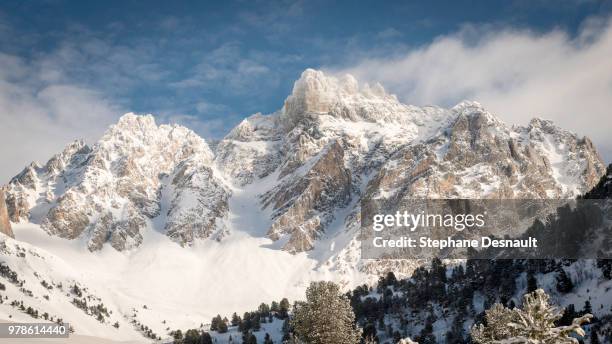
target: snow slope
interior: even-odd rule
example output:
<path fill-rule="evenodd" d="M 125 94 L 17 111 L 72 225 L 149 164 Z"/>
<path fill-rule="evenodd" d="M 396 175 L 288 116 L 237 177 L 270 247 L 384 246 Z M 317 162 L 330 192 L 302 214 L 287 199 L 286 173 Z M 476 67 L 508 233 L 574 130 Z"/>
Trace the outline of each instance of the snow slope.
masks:
<path fill-rule="evenodd" d="M 228 315 L 235 311 L 242 312 L 256 309 L 259 304 L 287 297 L 291 300 L 301 299 L 309 281 L 324 279 L 347 283 L 342 276 L 324 268 L 316 269 L 320 261 L 311 253 L 290 254 L 278 249 L 278 245 L 264 235 L 270 221 L 267 215 L 252 207 L 253 200 L 266 185 L 265 178 L 262 182 L 234 189 L 230 204 L 229 233 L 221 242 L 214 240 L 199 241 L 190 247 L 181 247 L 155 229 L 152 222 L 143 233 L 143 243 L 138 250 L 118 251 L 107 245 L 99 251 L 89 252 L 82 239 L 68 240 L 46 234 L 38 225 L 29 223 L 15 224 L 16 239 L 2 238 L 7 247 L 24 247 L 29 253 L 24 258 L 4 254 L 1 259 L 14 269 L 25 282 L 24 286 L 32 289 L 34 296 L 30 297 L 8 287 L 8 294 L 34 307 L 70 320 L 78 334 L 120 340 L 142 340 L 141 336 L 130 322 L 135 319 L 163 337 L 171 329 L 183 329 L 196 327 L 218 314 Z M 40 297 L 47 293 L 40 285 L 40 278 L 35 276 L 34 272 L 48 281 L 67 286 L 76 282 L 98 297 L 113 313 L 110 319 L 102 324 L 70 303 L 73 296 L 66 297 L 61 293 L 49 293 L 50 303 Z M 31 321 L 30 317 L 5 303 L 0 309 L 4 317 L 12 316 L 15 320 Z M 366 280 L 363 275 L 348 284 L 352 285 Z M 121 324 L 118 330 L 111 326 L 116 320 Z"/>

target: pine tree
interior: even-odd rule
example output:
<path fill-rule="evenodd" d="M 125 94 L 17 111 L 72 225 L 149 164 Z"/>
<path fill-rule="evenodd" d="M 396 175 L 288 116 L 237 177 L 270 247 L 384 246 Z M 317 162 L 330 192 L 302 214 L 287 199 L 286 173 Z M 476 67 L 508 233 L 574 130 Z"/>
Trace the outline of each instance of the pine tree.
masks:
<path fill-rule="evenodd" d="M 556 277 L 556 286 L 557 290 L 561 293 L 566 293 L 571 292 L 574 286 L 572 281 L 567 274 L 563 268 L 559 268 L 559 270 Z"/>
<path fill-rule="evenodd" d="M 271 306 L 271 312 L 275 314 L 275 315 L 280 311 L 280 307 L 278 302 L 276 301 L 272 301 Z"/>
<path fill-rule="evenodd" d="M 211 335 L 207 332 L 202 332 L 200 339 L 200 342 L 197 344 L 213 344 L 213 341 Z M 231 335 L 230 337 L 230 343 L 231 341 Z"/>
<path fill-rule="evenodd" d="M 432 322 L 428 321 L 427 322 L 422 330 L 420 335 L 418 338 L 419 343 L 424 344 L 436 344 L 436 339 L 434 335 L 433 334 L 433 326 Z"/>
<path fill-rule="evenodd" d="M 389 286 L 393 286 L 397 285 L 397 279 L 394 273 L 390 271 L 391 272 L 388 272 L 386 276 L 382 276 L 379 278 L 378 285 L 379 288 L 385 288 Z"/>
<path fill-rule="evenodd" d="M 500 304 L 495 305 L 485 312 L 486 326 L 481 324 L 473 327 L 471 333 L 474 342 L 486 344 L 493 343 L 534 343 L 551 344 L 578 343 L 578 340 L 570 335 L 584 336 L 585 332 L 581 326 L 592 318 L 592 314 L 586 314 L 579 318 L 575 318 L 570 325 L 556 327 L 555 323 L 562 317 L 562 312 L 549 303 L 549 297 L 541 288 L 524 296 L 522 308 L 508 309 Z"/>
<path fill-rule="evenodd" d="M 242 343 L 245 344 L 257 344 L 257 339 L 255 335 L 253 335 L 253 333 L 249 331 L 248 331 L 243 334 L 243 339 Z"/>
<path fill-rule="evenodd" d="M 174 340 L 179 342 L 182 341 L 183 337 L 182 331 L 180 329 L 172 332 L 171 331 L 171 335 L 174 339 Z"/>
<path fill-rule="evenodd" d="M 249 312 L 245 312 L 241 321 L 238 326 L 239 331 L 243 333 L 251 328 L 251 316 Z"/>
<path fill-rule="evenodd" d="M 252 329 L 255 331 L 259 331 L 261 328 L 261 317 L 259 313 L 253 313 L 252 324 Z"/>
<path fill-rule="evenodd" d="M 527 292 L 529 293 L 533 292 L 538 289 L 538 286 L 536 277 L 534 276 L 533 272 L 529 271 L 527 275 Z"/>
<path fill-rule="evenodd" d="M 218 325 L 217 332 L 222 333 L 226 333 L 228 331 L 228 327 L 226 321 L 224 320 L 220 320 L 218 323 Z"/>
<path fill-rule="evenodd" d="M 465 342 L 464 337 L 465 333 L 463 325 L 463 317 L 459 315 L 457 315 L 453 321 L 453 323 L 451 329 L 447 334 L 447 343 L 451 344 L 456 343 L 461 343 Z"/>
<path fill-rule="evenodd" d="M 266 316 L 269 314 L 270 310 L 270 306 L 269 306 L 265 303 L 261 303 L 259 307 L 258 306 L 258 311 L 262 316 Z"/>
<path fill-rule="evenodd" d="M 592 314 L 592 308 L 591 304 L 589 300 L 586 300 L 583 309 L 582 314 Z"/>
<path fill-rule="evenodd" d="M 213 331 L 218 331 L 219 329 L 220 323 L 222 323 L 222 319 L 220 315 L 218 315 L 212 319 L 211 322 L 210 330 Z"/>
<path fill-rule="evenodd" d="M 232 326 L 237 326 L 241 323 L 241 319 L 240 316 L 236 315 L 238 314 L 234 312 L 232 316 L 231 322 Z"/>
<path fill-rule="evenodd" d="M 564 309 L 562 317 L 557 321 L 558 325 L 562 325 L 566 326 L 571 324 L 573 320 L 577 315 L 574 304 L 570 304 Z"/>
<path fill-rule="evenodd" d="M 590 344 L 598 344 L 600 343 L 598 335 L 596 330 L 594 329 L 592 329 L 590 337 Z"/>
<path fill-rule="evenodd" d="M 294 332 L 299 339 L 309 344 L 355 344 L 360 342 L 361 336 L 361 332 L 355 325 L 355 317 L 349 301 L 345 295 L 341 294 L 338 286 L 333 282 L 312 282 L 306 291 L 306 301 L 297 304 L 291 322 L 294 328 Z"/>
<path fill-rule="evenodd" d="M 290 308 L 290 306 L 289 302 L 287 298 L 283 298 L 280 303 L 279 308 L 279 315 L 281 319 L 284 319 L 288 317 L 288 313 Z"/>
<path fill-rule="evenodd" d="M 363 332 L 362 334 L 363 338 L 368 339 L 370 339 L 374 340 L 376 338 L 377 332 L 376 326 L 373 323 L 369 322 L 363 326 Z"/>
<path fill-rule="evenodd" d="M 610 259 L 603 259 L 597 261 L 597 266 L 601 269 L 603 277 L 607 279 L 612 279 L 612 260 Z"/>
<path fill-rule="evenodd" d="M 290 323 L 289 319 L 285 319 L 282 326 L 282 335 L 283 333 L 282 341 L 285 342 L 289 340 L 292 336 L 291 334 L 293 330 L 291 326 L 291 321 Z"/>
<path fill-rule="evenodd" d="M 185 333 L 183 341 L 184 344 L 199 344 L 200 337 L 200 333 L 195 329 L 190 329 L 185 332 Z"/>

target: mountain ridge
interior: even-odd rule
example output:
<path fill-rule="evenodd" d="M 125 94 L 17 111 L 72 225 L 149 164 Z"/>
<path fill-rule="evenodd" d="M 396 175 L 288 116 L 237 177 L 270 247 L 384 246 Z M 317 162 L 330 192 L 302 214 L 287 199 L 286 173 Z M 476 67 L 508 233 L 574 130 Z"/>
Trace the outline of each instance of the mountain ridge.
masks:
<path fill-rule="evenodd" d="M 91 148 L 81 141 L 75 141 L 41 167 L 33 162 L 7 184 L 7 201 L 9 216 L 14 223 L 23 220 L 39 223 L 48 233 L 71 239 L 81 235 L 89 236 L 89 250 L 98 250 L 107 242 L 117 250 L 133 249 L 142 243 L 142 232 L 154 221 L 171 238 L 182 245 L 191 245 L 194 240 L 212 237 L 219 239 L 228 233 L 227 222 L 232 191 L 278 172 L 274 185 L 260 194 L 252 206 L 262 209 L 271 208 L 272 223 L 266 235 L 274 241 L 284 240 L 283 249 L 293 253 L 312 250 L 338 212 L 356 199 L 371 197 L 443 197 L 552 198 L 573 197 L 589 189 L 604 172 L 603 163 L 591 141 L 559 128 L 549 121 L 534 118 L 527 126 L 508 126 L 476 102 L 464 101 L 449 109 L 404 105 L 380 86 L 361 85 L 351 76 L 338 78 L 307 68 L 296 82 L 282 109 L 270 115 L 256 114 L 245 119 L 233 129 L 211 150 L 205 140 L 187 128 L 177 125 L 157 125 L 152 115 L 125 114 Z M 349 221 L 344 224 L 346 228 L 355 227 Z M 359 206 L 353 203 L 353 215 Z"/>
<path fill-rule="evenodd" d="M 345 290 L 374 281 L 391 270 L 400 278 L 409 276 L 424 262 L 407 260 L 362 260 L 360 256 L 360 203 L 382 198 L 392 201 L 408 198 L 572 198 L 592 189 L 606 170 L 591 141 L 555 126 L 552 122 L 536 119 L 524 126 L 509 126 L 476 102 L 463 102 L 449 109 L 405 105 L 379 87 L 360 86 L 353 77 L 337 78 L 307 69 L 280 110 L 269 115 L 255 114 L 246 118 L 212 147 L 194 132 L 180 125 L 156 125 L 154 117 L 127 113 L 92 146 L 75 140 L 44 164 L 31 163 L 6 185 L 6 209 L 14 229 L 15 239 L 0 234 L 1 271 L 11 277 L 2 293 L 11 297 L 10 302 L 0 303 L 0 313 L 25 321 L 28 315 L 18 312 L 18 301 L 78 324 L 77 333 L 130 341 L 155 334 L 166 335 L 169 328 L 191 328 L 214 315 L 254 309 L 263 301 L 286 297 L 297 301 L 311 280 L 334 280 Z"/>

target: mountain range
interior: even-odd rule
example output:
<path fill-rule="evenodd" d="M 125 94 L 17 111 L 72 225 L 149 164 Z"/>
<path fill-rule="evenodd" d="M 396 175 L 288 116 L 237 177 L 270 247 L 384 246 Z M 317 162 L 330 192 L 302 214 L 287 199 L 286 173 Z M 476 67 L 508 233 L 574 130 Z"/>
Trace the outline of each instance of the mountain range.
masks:
<path fill-rule="evenodd" d="M 299 298 L 309 280 L 330 279 L 347 288 L 373 281 L 390 270 L 407 277 L 420 263 L 407 260 L 377 261 L 360 259 L 360 203 L 374 199 L 435 198 L 573 198 L 592 189 L 607 170 L 591 141 L 544 120 L 535 118 L 525 126 L 508 125 L 477 102 L 465 101 L 451 108 L 406 106 L 379 85 L 361 85 L 351 76 L 335 77 L 310 69 L 304 71 L 280 110 L 269 115 L 254 114 L 237 125 L 214 146 L 189 129 L 178 125 L 157 125 L 152 115 L 125 114 L 94 144 L 74 141 L 44 164 L 32 163 L 5 185 L 0 200 L 0 239 L 0 258 L 5 269 L 1 275 L 10 282 L 0 294 L 75 323 L 77 333 L 106 337 L 115 322 L 119 325 L 111 337 L 115 339 L 138 339 L 140 335 L 133 323 L 145 324 L 159 334 L 169 328 L 194 326 L 218 313 L 246 310 L 256 306 L 262 299 Z M 24 316 L 5 302 L 0 307 L 0 318 Z M 75 307 L 74 285 L 90 302 L 87 307 Z M 107 312 L 91 311 L 88 307 L 102 304 Z"/>

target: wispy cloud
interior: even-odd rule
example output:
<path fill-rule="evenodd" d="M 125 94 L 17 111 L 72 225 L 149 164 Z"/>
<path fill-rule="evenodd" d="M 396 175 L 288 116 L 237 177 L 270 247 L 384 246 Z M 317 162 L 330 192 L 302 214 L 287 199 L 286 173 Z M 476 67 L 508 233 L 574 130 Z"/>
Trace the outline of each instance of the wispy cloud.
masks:
<path fill-rule="evenodd" d="M 293 81 L 304 68 L 327 65 L 337 73 L 351 72 L 364 81 L 379 81 L 408 103 L 450 105 L 465 98 L 477 99 L 510 122 L 524 123 L 532 116 L 550 117 L 565 127 L 593 137 L 601 150 L 612 159 L 612 138 L 605 132 L 610 126 L 612 70 L 608 56 L 612 56 L 610 23 L 606 20 L 592 20 L 585 24 L 577 38 L 558 30 L 543 34 L 490 26 L 464 27 L 460 32 L 441 37 L 417 49 L 412 48 L 411 37 L 431 24 L 431 18 L 407 28 L 403 22 L 392 21 L 364 28 L 345 27 L 355 20 L 355 13 L 343 20 L 338 30 L 321 30 L 316 18 L 321 9 L 320 2 L 287 1 L 229 4 L 228 12 L 202 11 L 203 15 L 195 13 L 153 13 L 141 20 L 118 12 L 107 22 L 91 25 L 79 21 L 60 19 L 61 25 L 31 26 L 26 12 L 37 5 L 26 5 L 23 17 L 0 13 L 0 113 L 3 163 L 0 167 L 0 184 L 32 160 L 44 161 L 72 139 L 94 140 L 125 111 L 153 112 L 161 123 L 180 123 L 207 137 L 220 138 L 243 117 L 256 111 L 269 112 L 279 108 Z M 216 15 L 224 15 L 227 20 L 215 24 Z"/>
<path fill-rule="evenodd" d="M 563 31 L 557 30 L 542 34 L 524 30 L 507 29 L 488 31 L 490 27 L 467 26 L 458 33 L 440 37 L 431 43 L 398 56 L 387 58 L 366 58 L 346 68 L 329 68 L 336 73 L 351 73 L 361 80 L 380 82 L 406 102 L 419 105 L 434 104 L 450 106 L 464 99 L 476 99 L 510 123 L 524 124 L 534 116 L 550 118 L 563 127 L 591 137 L 608 160 L 612 159 L 612 137 L 609 133 L 612 122 L 612 21 L 608 19 L 594 18 L 584 23 L 577 36 L 571 37 Z"/>
<path fill-rule="evenodd" d="M 71 140 L 83 138 L 91 142 L 102 134 L 105 128 L 115 120 L 122 112 L 121 106 L 110 100 L 100 93 L 81 85 L 62 82 L 53 83 L 47 80 L 58 78 L 49 74 L 61 74 L 62 66 L 54 65 L 53 60 L 42 59 L 35 62 L 27 62 L 17 57 L 0 53 L 0 63 L 3 67 L 0 76 L 0 135 L 3 143 L 0 147 L 0 155 L 2 159 L 0 166 L 0 183 L 4 183 L 28 163 L 32 161 L 44 161 L 59 151 Z"/>
<path fill-rule="evenodd" d="M 251 27 L 257 28 L 263 32 L 270 41 L 276 39 L 281 35 L 286 34 L 296 29 L 297 20 L 304 14 L 304 9 L 305 3 L 301 0 L 281 0 L 283 1 L 265 2 L 260 2 L 258 8 L 247 11 L 241 11 L 238 15 L 239 20 Z"/>
<path fill-rule="evenodd" d="M 195 88 L 206 89 L 223 87 L 226 91 L 238 94 L 247 92 L 256 93 L 262 90 L 256 86 L 263 83 L 267 84 L 269 88 L 275 87 L 278 82 L 278 75 L 269 65 L 279 61 L 259 52 L 254 52 L 244 51 L 241 45 L 236 42 L 230 42 L 222 45 L 204 56 L 201 61 L 195 67 L 188 78 L 172 83 L 173 86 L 179 88 Z"/>

